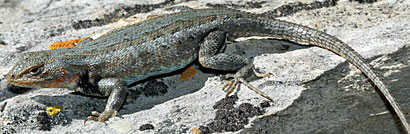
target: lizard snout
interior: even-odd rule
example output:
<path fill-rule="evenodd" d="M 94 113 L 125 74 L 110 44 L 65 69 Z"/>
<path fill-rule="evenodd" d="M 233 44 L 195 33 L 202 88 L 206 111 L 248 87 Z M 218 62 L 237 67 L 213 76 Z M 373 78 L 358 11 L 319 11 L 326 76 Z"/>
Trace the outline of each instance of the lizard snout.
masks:
<path fill-rule="evenodd" d="M 13 74 L 8 73 L 6 76 L 7 81 L 9 82 L 13 81 L 13 80 L 15 77 L 15 75 Z"/>

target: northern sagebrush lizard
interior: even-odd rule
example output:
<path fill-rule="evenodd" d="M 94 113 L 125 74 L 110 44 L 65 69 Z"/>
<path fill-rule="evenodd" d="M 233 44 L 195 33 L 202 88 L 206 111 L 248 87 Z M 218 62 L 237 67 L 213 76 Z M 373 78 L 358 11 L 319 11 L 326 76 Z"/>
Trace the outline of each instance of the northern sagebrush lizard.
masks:
<path fill-rule="evenodd" d="M 232 90 L 240 83 L 252 88 L 244 79 L 255 72 L 253 65 L 249 60 L 238 55 L 223 52 L 227 40 L 232 40 L 240 37 L 261 36 L 289 40 L 301 44 L 318 46 L 331 51 L 345 58 L 363 72 L 378 88 L 394 109 L 408 133 L 410 128 L 400 107 L 386 86 L 360 54 L 339 39 L 323 32 L 308 27 L 285 21 L 269 18 L 254 14 L 232 10 L 220 9 L 202 9 L 164 15 L 114 30 L 94 40 L 85 40 L 75 47 L 34 52 L 28 52 L 21 55 L 15 65 L 9 72 L 6 77 L 9 83 L 19 86 L 28 87 L 58 87 L 71 89 L 88 95 L 109 97 L 104 113 L 100 114 L 94 111 L 88 120 L 104 121 L 116 115 L 124 101 L 127 91 L 127 85 L 154 76 L 169 73 L 185 67 L 197 58 L 203 67 L 219 70 L 238 72 L 230 76 L 232 78 L 231 84 L 226 86 Z"/>

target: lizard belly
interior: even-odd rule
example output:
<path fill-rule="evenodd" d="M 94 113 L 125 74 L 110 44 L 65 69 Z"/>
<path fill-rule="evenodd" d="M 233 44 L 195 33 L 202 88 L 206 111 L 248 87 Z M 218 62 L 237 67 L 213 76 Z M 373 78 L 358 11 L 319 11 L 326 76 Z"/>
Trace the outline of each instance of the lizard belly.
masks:
<path fill-rule="evenodd" d="M 147 57 L 149 62 L 143 61 L 145 62 L 136 62 L 138 63 L 133 67 L 133 70 L 128 70 L 130 71 L 130 75 L 124 78 L 125 82 L 129 85 L 133 83 L 138 81 L 143 80 L 149 77 L 158 75 L 170 73 L 183 68 L 194 61 L 197 57 L 199 52 L 195 51 L 185 51 L 185 53 L 177 54 L 173 53 L 166 56 L 157 56 L 159 57 L 152 56 L 149 58 Z M 144 63 L 142 64 L 138 64 L 139 63 Z M 154 58 L 151 57 L 156 57 Z"/>
<path fill-rule="evenodd" d="M 191 61 L 192 60 L 188 61 L 188 60 L 178 65 L 177 65 L 167 68 L 155 70 L 152 71 L 147 73 L 148 74 L 134 74 L 130 76 L 129 76 L 124 79 L 127 85 L 129 85 L 138 81 L 143 80 L 149 77 L 158 75 L 170 73 L 177 70 L 185 67 L 193 61 L 194 59 Z"/>

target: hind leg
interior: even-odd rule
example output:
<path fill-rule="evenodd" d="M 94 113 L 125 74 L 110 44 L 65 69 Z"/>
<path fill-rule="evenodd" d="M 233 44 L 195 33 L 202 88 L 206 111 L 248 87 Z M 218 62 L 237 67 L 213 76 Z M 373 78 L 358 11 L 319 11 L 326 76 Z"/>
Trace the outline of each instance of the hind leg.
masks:
<path fill-rule="evenodd" d="M 202 66 L 209 68 L 218 70 L 231 71 L 238 71 L 234 74 L 228 74 L 227 77 L 232 79 L 229 84 L 224 85 L 223 90 L 225 89 L 228 90 L 227 96 L 235 90 L 239 84 L 243 84 L 252 90 L 264 97 L 272 101 L 270 97 L 255 87 L 248 83 L 248 82 L 244 80 L 253 74 L 255 74 L 258 76 L 267 76 L 262 74 L 254 72 L 254 65 L 247 59 L 239 55 L 228 53 L 221 53 L 226 46 L 226 33 L 222 31 L 215 31 L 208 34 L 208 36 L 204 38 L 204 42 L 201 45 L 199 52 L 199 61 Z"/>

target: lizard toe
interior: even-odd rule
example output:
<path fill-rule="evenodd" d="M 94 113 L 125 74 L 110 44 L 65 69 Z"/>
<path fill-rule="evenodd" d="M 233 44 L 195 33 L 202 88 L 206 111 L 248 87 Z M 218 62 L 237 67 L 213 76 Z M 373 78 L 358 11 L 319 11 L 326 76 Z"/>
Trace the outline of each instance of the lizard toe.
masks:
<path fill-rule="evenodd" d="M 236 89 L 238 89 L 239 84 L 242 84 L 246 86 L 251 90 L 255 92 L 265 98 L 273 102 L 273 98 L 272 100 L 268 95 L 252 85 L 247 82 L 244 78 L 240 77 L 237 75 L 233 76 L 229 76 L 234 78 L 228 82 L 230 83 L 225 84 L 222 89 L 223 91 L 227 91 L 225 97 L 227 97 Z M 263 77 L 266 77 L 271 75 L 269 74 L 264 74 L 267 75 Z"/>
<path fill-rule="evenodd" d="M 112 109 L 110 110 L 106 110 L 102 113 L 100 113 L 96 111 L 91 112 L 91 113 L 86 119 L 84 122 L 84 124 L 89 120 L 100 122 L 101 122 L 105 123 L 109 118 L 114 117 L 118 117 L 119 115 L 117 111 L 118 110 L 114 110 Z"/>
<path fill-rule="evenodd" d="M 239 78 L 235 78 L 231 80 L 230 79 L 229 83 L 225 84 L 222 89 L 223 91 L 227 91 L 226 95 L 224 96 L 227 97 L 236 89 L 237 89 L 237 87 L 240 83 L 238 79 Z"/>

